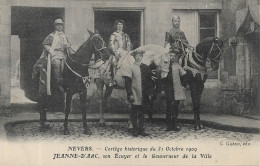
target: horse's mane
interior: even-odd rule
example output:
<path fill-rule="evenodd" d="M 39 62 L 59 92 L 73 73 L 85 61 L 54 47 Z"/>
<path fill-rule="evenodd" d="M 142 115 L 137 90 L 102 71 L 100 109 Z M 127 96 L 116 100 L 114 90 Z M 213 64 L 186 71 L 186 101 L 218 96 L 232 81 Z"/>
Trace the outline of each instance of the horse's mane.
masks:
<path fill-rule="evenodd" d="M 200 54 L 203 53 L 204 53 L 204 54 L 208 52 L 209 48 L 209 46 L 210 48 L 214 39 L 214 37 L 207 37 L 203 39 L 196 45 L 196 52 Z"/>
<path fill-rule="evenodd" d="M 169 49 L 158 45 L 153 44 L 149 44 L 137 48 L 137 49 L 133 50 L 133 51 L 138 50 L 143 51 L 144 53 L 143 57 L 142 62 L 143 63 L 149 66 L 154 60 L 154 59 L 159 58 L 162 56 L 160 55 L 164 55 L 169 52 Z M 125 63 L 132 63 L 134 62 L 134 58 L 131 55 L 132 51 L 130 52 L 125 51 L 121 49 L 119 51 L 121 55 L 122 56 L 126 56 L 125 60 L 124 58 Z"/>
<path fill-rule="evenodd" d="M 89 50 L 85 48 L 88 47 L 89 47 L 91 43 L 91 39 L 90 41 L 91 37 L 91 35 L 78 49 L 74 54 L 73 56 L 75 57 L 79 57 L 83 55 L 86 55 L 88 51 Z"/>

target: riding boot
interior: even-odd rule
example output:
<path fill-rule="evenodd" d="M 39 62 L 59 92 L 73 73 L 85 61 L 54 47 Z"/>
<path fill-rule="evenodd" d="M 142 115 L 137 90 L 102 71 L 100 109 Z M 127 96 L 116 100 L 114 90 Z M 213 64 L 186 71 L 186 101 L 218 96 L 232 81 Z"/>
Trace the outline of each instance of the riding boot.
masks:
<path fill-rule="evenodd" d="M 138 111 L 138 115 L 139 127 L 138 125 L 139 129 L 139 135 L 144 136 L 144 137 L 150 135 L 144 131 L 144 112 L 143 108 L 140 108 Z"/>
<path fill-rule="evenodd" d="M 137 123 L 137 111 L 138 107 L 137 109 L 138 106 L 132 105 L 131 114 L 130 116 L 133 127 L 133 136 L 137 137 L 139 133 L 139 131 Z"/>

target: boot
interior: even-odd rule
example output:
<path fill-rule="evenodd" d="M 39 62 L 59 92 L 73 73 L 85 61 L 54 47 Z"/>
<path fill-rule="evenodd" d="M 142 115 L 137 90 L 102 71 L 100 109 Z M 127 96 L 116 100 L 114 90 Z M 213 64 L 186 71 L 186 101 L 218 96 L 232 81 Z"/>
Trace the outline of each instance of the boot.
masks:
<path fill-rule="evenodd" d="M 139 130 L 137 124 L 137 111 L 136 106 L 132 105 L 131 114 L 131 119 L 133 127 L 133 136 L 136 137 L 139 135 Z"/>
<path fill-rule="evenodd" d="M 166 127 L 167 125 L 166 131 L 171 131 L 172 129 L 172 118 L 170 114 L 166 114 Z"/>
<path fill-rule="evenodd" d="M 138 113 L 139 127 L 139 135 L 144 136 L 144 137 L 150 135 L 144 131 L 144 110 L 141 108 Z"/>
<path fill-rule="evenodd" d="M 178 109 L 178 108 L 178 105 L 176 106 L 175 107 L 173 118 L 172 125 L 172 130 L 176 131 L 180 131 L 180 128 L 177 124 Z"/>
<path fill-rule="evenodd" d="M 175 131 L 180 131 L 180 128 L 177 124 L 177 118 L 175 117 L 174 116 L 173 121 L 172 130 Z"/>

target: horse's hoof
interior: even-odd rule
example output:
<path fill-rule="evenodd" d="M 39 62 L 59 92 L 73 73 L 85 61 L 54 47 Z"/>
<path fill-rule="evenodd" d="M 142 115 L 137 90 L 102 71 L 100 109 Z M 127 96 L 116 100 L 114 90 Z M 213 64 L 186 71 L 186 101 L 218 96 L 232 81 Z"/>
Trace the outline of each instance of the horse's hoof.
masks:
<path fill-rule="evenodd" d="M 90 129 L 85 129 L 83 133 L 83 134 L 88 135 L 92 135 L 92 131 L 91 133 Z"/>
<path fill-rule="evenodd" d="M 64 129 L 64 130 L 63 134 L 66 135 L 70 135 L 70 133 L 68 129 Z"/>
<path fill-rule="evenodd" d="M 40 129 L 40 132 L 46 132 L 46 129 L 42 127 L 40 127 L 39 131 Z"/>
<path fill-rule="evenodd" d="M 195 125 L 194 128 L 195 131 L 200 130 L 198 125 Z"/>
<path fill-rule="evenodd" d="M 133 133 L 133 128 L 128 128 L 128 130 L 126 130 L 130 133 Z"/>
<path fill-rule="evenodd" d="M 105 122 L 102 123 L 101 121 L 99 124 L 99 127 L 105 127 L 106 126 Z"/>
<path fill-rule="evenodd" d="M 45 131 L 50 129 L 51 127 L 50 126 L 45 124 L 46 125 L 41 125 L 40 128 L 40 132 L 45 132 Z"/>
<path fill-rule="evenodd" d="M 205 126 L 201 125 L 199 125 L 199 129 L 205 129 Z"/>

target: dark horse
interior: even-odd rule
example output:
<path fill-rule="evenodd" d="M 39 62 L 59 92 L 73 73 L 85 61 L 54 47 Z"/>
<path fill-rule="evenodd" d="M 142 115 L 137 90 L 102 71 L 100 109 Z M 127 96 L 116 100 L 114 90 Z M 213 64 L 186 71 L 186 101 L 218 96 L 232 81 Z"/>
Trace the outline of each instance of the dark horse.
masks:
<path fill-rule="evenodd" d="M 86 114 L 86 99 L 87 89 L 90 82 L 90 77 L 88 72 L 88 68 L 90 67 L 89 63 L 91 59 L 93 53 L 95 56 L 95 60 L 100 59 L 104 61 L 108 60 L 110 54 L 105 42 L 100 34 L 95 33 L 88 31 L 90 35 L 87 41 L 84 42 L 75 53 L 71 55 L 68 53 L 65 61 L 64 68 L 62 75 L 62 86 L 64 90 L 65 94 L 65 111 L 64 130 L 64 134 L 70 134 L 68 128 L 68 118 L 71 108 L 71 102 L 73 94 L 79 93 L 80 98 L 80 102 L 82 113 L 84 132 L 84 134 L 91 134 L 91 132 L 87 125 Z M 44 126 L 44 122 L 46 121 L 46 110 L 44 105 L 48 104 L 47 100 L 48 96 L 46 95 L 41 95 L 38 102 L 40 106 L 40 123 L 41 127 Z"/>
<path fill-rule="evenodd" d="M 185 55 L 185 59 L 187 59 L 187 65 L 183 67 L 187 72 L 187 80 L 186 78 L 187 83 L 190 87 L 190 91 L 193 105 L 194 117 L 194 121 L 195 123 L 194 128 L 195 130 L 199 130 L 203 127 L 200 123 L 200 103 L 201 97 L 204 87 L 204 83 L 205 83 L 208 76 L 207 72 L 206 62 L 209 60 L 210 61 L 212 70 L 214 71 L 218 70 L 223 46 L 223 41 L 216 37 L 208 37 L 200 41 L 196 47 L 196 52 L 192 51 L 192 56 Z M 189 47 L 191 46 L 185 45 Z M 184 44 L 186 43 L 181 43 Z"/>

